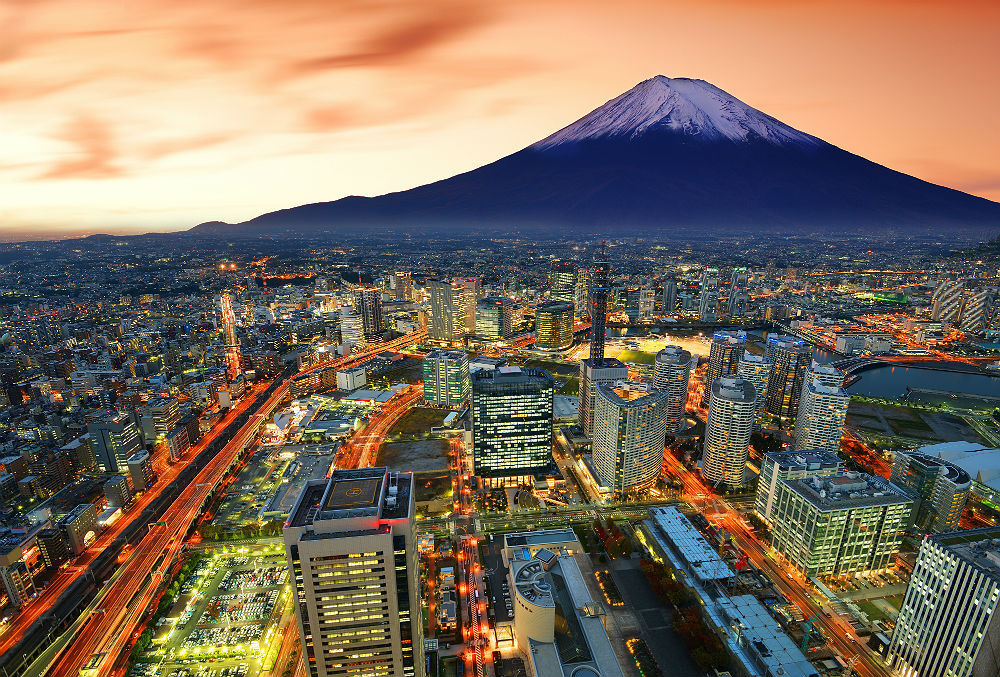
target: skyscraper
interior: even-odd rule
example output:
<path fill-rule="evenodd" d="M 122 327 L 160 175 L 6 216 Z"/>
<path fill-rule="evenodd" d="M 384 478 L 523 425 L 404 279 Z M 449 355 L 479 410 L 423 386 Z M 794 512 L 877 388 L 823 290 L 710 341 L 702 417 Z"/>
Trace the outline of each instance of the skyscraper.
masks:
<path fill-rule="evenodd" d="M 796 417 L 793 449 L 798 450 L 823 450 L 835 453 L 839 450 L 842 432 L 850 400 L 849 396 L 843 388 L 823 385 L 818 378 L 808 377 L 806 385 L 803 389 L 798 413 Z"/>
<path fill-rule="evenodd" d="M 956 323 L 961 313 L 965 282 L 961 280 L 941 280 L 932 295 L 931 302 L 931 320 Z"/>
<path fill-rule="evenodd" d="M 707 268 L 702 272 L 701 283 L 701 289 L 699 299 L 699 318 L 704 322 L 712 322 L 718 320 L 719 290 L 718 268 Z"/>
<path fill-rule="evenodd" d="M 574 304 L 578 317 L 589 317 L 590 271 L 584 267 L 577 270 L 577 277 L 574 290 Z"/>
<path fill-rule="evenodd" d="M 453 284 L 459 289 L 458 296 L 458 304 L 461 310 L 461 326 L 463 334 L 474 334 L 476 329 L 476 305 L 482 294 L 482 278 L 457 278 Z"/>
<path fill-rule="evenodd" d="M 663 288 L 662 309 L 664 314 L 671 315 L 676 311 L 678 298 L 678 288 L 676 279 L 673 275 L 669 275 L 664 279 Z"/>
<path fill-rule="evenodd" d="M 575 265 L 572 261 L 560 260 L 552 260 L 550 267 L 550 299 L 554 301 L 563 301 L 569 303 L 575 302 Z"/>
<path fill-rule="evenodd" d="M 614 497 L 621 497 L 652 485 L 658 477 L 663 461 L 668 393 L 641 383 L 620 381 L 614 384 L 597 386 L 596 392 L 594 432 L 592 445 L 594 466 L 603 485 L 610 488 Z"/>
<path fill-rule="evenodd" d="M 666 432 L 672 435 L 682 430 L 686 417 L 686 406 L 690 375 L 692 370 L 696 364 L 697 358 L 679 346 L 666 346 L 655 355 L 653 382 L 654 387 L 667 393 L 667 399 L 665 412 Z"/>
<path fill-rule="evenodd" d="M 535 348 L 539 350 L 556 352 L 565 350 L 572 346 L 574 334 L 574 308 L 572 302 L 556 301 L 541 302 L 536 308 L 535 323 L 536 336 Z"/>
<path fill-rule="evenodd" d="M 933 533 L 957 530 L 960 526 L 960 520 L 971 489 L 971 477 L 965 470 L 947 461 L 912 450 L 897 450 L 894 455 L 890 480 L 916 499 L 914 524 L 923 531 Z"/>
<path fill-rule="evenodd" d="M 772 335 L 767 337 L 765 356 L 773 362 L 767 388 L 765 410 L 769 414 L 786 419 L 794 417 L 798 410 L 801 391 L 812 356 L 812 347 L 804 341 L 794 337 L 779 335 Z"/>
<path fill-rule="evenodd" d="M 502 484 L 506 481 L 533 481 L 535 476 L 548 470 L 551 463 L 554 383 L 551 375 L 544 370 L 515 367 L 499 367 L 494 370 L 482 370 L 472 374 L 472 428 L 474 473 L 488 485 Z"/>
<path fill-rule="evenodd" d="M 810 380 L 815 379 L 825 386 L 837 388 L 842 388 L 845 377 L 844 372 L 830 364 L 822 364 L 813 359 L 811 362 L 807 376 Z"/>
<path fill-rule="evenodd" d="M 732 319 L 742 319 L 747 317 L 749 306 L 749 274 L 746 268 L 737 268 L 733 271 L 727 305 L 727 318 Z"/>
<path fill-rule="evenodd" d="M 590 343 L 590 359 L 593 365 L 597 367 L 604 358 L 604 348 L 606 336 L 606 321 L 610 287 L 608 262 L 604 259 L 603 249 L 601 259 L 595 261 L 590 288 L 590 296 L 589 301 L 591 322 Z"/>
<path fill-rule="evenodd" d="M 284 541 L 292 575 L 293 593 L 302 648 L 309 677 L 332 677 L 344 675 L 384 675 L 388 677 L 422 677 L 425 668 L 417 553 L 414 530 L 414 491 L 412 475 L 391 473 L 385 468 L 334 471 L 328 479 L 309 480 L 293 507 L 284 528 Z"/>
<path fill-rule="evenodd" d="M 422 360 L 422 367 L 425 402 L 447 407 L 458 407 L 468 399 L 471 392 L 468 355 L 463 351 L 438 350 L 427 353 Z"/>
<path fill-rule="evenodd" d="M 512 332 L 512 303 L 509 298 L 498 296 L 489 296 L 478 301 L 476 312 L 476 335 L 483 338 L 499 339 L 508 337 Z"/>
<path fill-rule="evenodd" d="M 906 590 L 887 653 L 887 661 L 897 677 L 992 677 L 1000 674 L 1000 616 L 997 612 L 1000 588 L 1000 528 L 987 528 L 934 535 L 922 541 L 913 572 Z"/>
<path fill-rule="evenodd" d="M 721 376 L 736 374 L 740 359 L 744 352 L 746 344 L 746 333 L 742 331 L 719 331 L 714 334 L 710 350 L 709 359 L 704 376 L 704 382 L 705 386 L 703 391 L 701 405 L 708 406 L 710 402 L 711 392 L 711 385 Z"/>
<path fill-rule="evenodd" d="M 757 395 L 757 411 L 755 419 L 755 429 L 760 428 L 760 420 L 767 394 L 767 387 L 772 366 L 771 361 L 766 356 L 744 351 L 737 366 L 736 375 L 754 384 Z"/>
<path fill-rule="evenodd" d="M 628 379 L 628 369 L 625 364 L 614 358 L 605 358 L 598 361 L 587 359 L 581 360 L 579 374 L 578 409 L 579 422 L 587 437 L 591 437 L 593 433 L 596 390 L 598 386 L 612 384 L 619 381 Z"/>
<path fill-rule="evenodd" d="M 89 423 L 87 428 L 97 461 L 104 472 L 117 473 L 126 471 L 128 459 L 143 450 L 142 434 L 129 416 L 123 412 L 116 412 L 102 419 Z"/>
<path fill-rule="evenodd" d="M 996 293 L 996 288 L 990 287 L 985 287 L 971 292 L 966 296 L 962 307 L 960 328 L 963 332 L 976 333 L 983 331 L 993 311 Z"/>
<path fill-rule="evenodd" d="M 734 487 L 742 486 L 746 463 L 749 455 L 749 446 L 756 410 L 756 392 L 752 383 L 736 376 L 722 376 L 711 384 L 712 393 L 706 425 L 702 461 L 702 475 L 714 485 L 722 484 Z"/>
<path fill-rule="evenodd" d="M 363 335 L 366 341 L 377 341 L 384 332 L 382 313 L 382 306 L 381 289 L 373 286 L 363 286 L 354 290 L 355 310 L 362 320 Z"/>
<path fill-rule="evenodd" d="M 640 319 L 652 319 L 655 311 L 655 289 L 648 287 L 642 287 L 639 291 L 639 304 L 638 306 Z"/>
<path fill-rule="evenodd" d="M 459 303 L 460 293 L 451 283 L 443 280 L 429 279 L 425 285 L 429 296 L 428 335 L 431 340 L 446 342 L 454 342 L 459 341 L 463 338 L 465 323 L 465 314 Z"/>

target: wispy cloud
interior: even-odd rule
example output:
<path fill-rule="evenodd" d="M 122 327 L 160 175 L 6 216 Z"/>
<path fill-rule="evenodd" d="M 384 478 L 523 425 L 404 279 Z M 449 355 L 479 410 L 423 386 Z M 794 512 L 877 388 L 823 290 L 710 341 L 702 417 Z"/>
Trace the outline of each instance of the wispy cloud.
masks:
<path fill-rule="evenodd" d="M 124 173 L 121 167 L 116 164 L 118 154 L 115 148 L 115 142 L 109 127 L 104 121 L 85 113 L 80 113 L 68 122 L 54 137 L 77 148 L 68 153 L 66 158 L 59 161 L 37 177 L 37 179 L 89 179 L 118 177 Z"/>

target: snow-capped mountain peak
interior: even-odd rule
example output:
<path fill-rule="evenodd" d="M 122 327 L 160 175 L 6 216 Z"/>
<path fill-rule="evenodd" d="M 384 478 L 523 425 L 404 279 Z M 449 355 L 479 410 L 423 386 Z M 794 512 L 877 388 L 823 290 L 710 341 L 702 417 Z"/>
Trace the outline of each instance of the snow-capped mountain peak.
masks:
<path fill-rule="evenodd" d="M 535 149 L 542 150 L 590 139 L 613 137 L 635 138 L 652 131 L 672 132 L 709 141 L 763 141 L 779 145 L 817 146 L 824 143 L 817 138 L 799 131 L 755 109 L 702 79 L 670 78 L 658 75 L 639 84 L 575 122 L 533 145 Z"/>

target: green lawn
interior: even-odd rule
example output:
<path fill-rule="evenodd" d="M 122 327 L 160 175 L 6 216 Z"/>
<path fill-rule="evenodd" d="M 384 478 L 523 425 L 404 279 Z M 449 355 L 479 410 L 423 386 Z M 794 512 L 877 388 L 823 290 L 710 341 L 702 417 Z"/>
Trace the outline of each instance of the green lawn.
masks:
<path fill-rule="evenodd" d="M 617 357 L 620 361 L 628 363 L 645 364 L 652 365 L 655 361 L 655 354 L 647 352 L 630 350 L 626 350 L 619 353 Z"/>
<path fill-rule="evenodd" d="M 577 395 L 579 392 L 579 377 L 573 376 L 567 380 L 563 387 L 559 389 L 558 394 L 563 395 Z"/>

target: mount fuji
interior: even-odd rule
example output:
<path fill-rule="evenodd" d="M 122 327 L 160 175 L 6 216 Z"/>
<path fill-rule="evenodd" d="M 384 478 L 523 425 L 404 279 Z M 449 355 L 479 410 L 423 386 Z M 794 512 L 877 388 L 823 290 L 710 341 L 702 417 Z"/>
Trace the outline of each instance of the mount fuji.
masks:
<path fill-rule="evenodd" d="M 268 213 L 238 225 L 209 221 L 189 231 L 204 234 L 315 234 L 404 227 L 411 232 L 456 231 L 472 227 L 477 232 L 601 232 L 614 234 L 693 229 L 785 232 L 826 231 L 864 235 L 887 231 L 935 233 L 949 228 L 984 229 L 1000 227 L 1000 204 L 893 171 L 782 123 L 703 80 L 657 76 L 639 84 L 566 127 L 528 147 L 483 167 L 417 188 L 375 197 L 355 196 Z"/>

